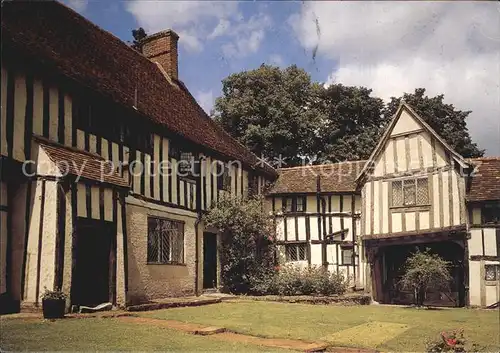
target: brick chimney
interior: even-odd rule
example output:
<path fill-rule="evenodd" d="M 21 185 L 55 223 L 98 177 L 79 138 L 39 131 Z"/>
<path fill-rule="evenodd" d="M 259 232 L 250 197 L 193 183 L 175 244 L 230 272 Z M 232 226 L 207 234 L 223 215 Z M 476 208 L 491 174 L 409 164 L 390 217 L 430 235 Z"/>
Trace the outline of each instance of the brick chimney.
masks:
<path fill-rule="evenodd" d="M 178 42 L 179 36 L 173 31 L 169 29 L 169 30 L 162 31 L 148 36 L 141 40 L 142 52 L 148 59 L 159 64 L 171 78 L 178 80 Z"/>

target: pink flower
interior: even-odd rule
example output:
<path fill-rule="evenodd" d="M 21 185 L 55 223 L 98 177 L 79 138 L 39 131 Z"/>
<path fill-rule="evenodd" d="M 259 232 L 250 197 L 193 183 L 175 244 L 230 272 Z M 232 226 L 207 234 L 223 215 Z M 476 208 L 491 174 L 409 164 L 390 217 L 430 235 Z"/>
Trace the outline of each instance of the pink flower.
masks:
<path fill-rule="evenodd" d="M 455 346 L 457 344 L 457 340 L 455 339 L 447 339 L 446 342 L 449 346 Z"/>

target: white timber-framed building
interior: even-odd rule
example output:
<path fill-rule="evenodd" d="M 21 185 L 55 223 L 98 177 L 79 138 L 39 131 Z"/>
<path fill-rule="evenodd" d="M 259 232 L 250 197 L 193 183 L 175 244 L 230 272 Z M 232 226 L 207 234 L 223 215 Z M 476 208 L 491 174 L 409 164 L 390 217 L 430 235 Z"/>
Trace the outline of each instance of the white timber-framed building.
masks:
<path fill-rule="evenodd" d="M 217 248 L 220 238 L 217 230 L 206 228 L 201 215 L 225 194 L 243 198 L 250 193 L 262 193 L 266 183 L 275 179 L 277 173 L 234 139 L 210 119 L 178 77 L 177 34 L 169 29 L 146 37 L 141 43 L 141 53 L 59 2 L 2 2 L 2 20 L 0 154 L 0 312 L 18 311 L 21 307 L 38 306 L 44 290 L 60 289 L 69 294 L 67 305 L 93 305 L 108 302 L 121 306 L 172 296 L 194 295 L 219 286 L 220 268 Z"/>
<path fill-rule="evenodd" d="M 320 264 L 331 271 L 340 271 L 349 277 L 352 289 L 370 292 L 375 301 L 383 303 L 406 304 L 411 302 L 413 294 L 401 289 L 399 283 L 403 262 L 417 248 L 424 250 L 428 248 L 450 262 L 453 282 L 449 291 L 429 293 L 425 303 L 446 306 L 496 306 L 500 300 L 500 158 L 492 157 L 465 159 L 457 153 L 407 104 L 403 102 L 367 161 L 355 161 L 332 164 L 279 169 L 279 178 L 269 192 L 268 201 L 276 222 L 276 231 L 285 261 L 304 266 Z"/>

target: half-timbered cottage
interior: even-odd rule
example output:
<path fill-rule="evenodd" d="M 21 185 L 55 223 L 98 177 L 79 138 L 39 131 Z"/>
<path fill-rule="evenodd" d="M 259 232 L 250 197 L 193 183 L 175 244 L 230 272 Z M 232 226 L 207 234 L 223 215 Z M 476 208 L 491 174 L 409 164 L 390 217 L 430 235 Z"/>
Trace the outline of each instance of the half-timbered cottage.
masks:
<path fill-rule="evenodd" d="M 283 261 L 301 266 L 324 266 L 331 271 L 343 273 L 350 281 L 354 285 L 360 286 L 364 280 L 359 270 L 360 236 L 361 197 L 356 187 L 356 177 L 364 167 L 364 161 L 331 164 L 278 169 L 279 177 L 267 194 L 268 205 L 272 211 L 276 225 L 276 232 L 281 256 Z"/>
<path fill-rule="evenodd" d="M 227 134 L 207 116 L 178 77 L 177 36 L 171 29 L 152 35 L 142 41 L 142 54 L 58 2 L 5 2 L 2 7 L 1 119 L 0 132 L 1 171 L 0 186 L 0 303 L 3 311 L 19 309 L 19 305 L 39 304 L 43 290 L 60 288 L 69 294 L 68 305 L 91 305 L 109 301 L 121 305 L 164 297 L 199 293 L 202 289 L 218 286 L 217 234 L 204 226 L 201 216 L 221 195 L 246 196 L 250 191 L 261 192 L 266 182 L 275 178 L 275 171 Z"/>
<path fill-rule="evenodd" d="M 352 286 L 370 292 L 375 300 L 384 303 L 411 303 L 413 293 L 403 290 L 399 284 L 405 260 L 417 248 L 424 250 L 428 248 L 450 262 L 450 269 L 453 280 L 450 290 L 427 294 L 426 302 L 441 305 L 461 306 L 465 305 L 488 306 L 500 302 L 500 158 L 482 158 L 466 160 L 452 149 L 409 105 L 402 103 L 368 160 L 319 166 L 308 166 L 280 169 L 278 179 L 268 195 L 276 225 L 276 231 L 284 261 L 302 266 L 322 265 L 331 271 L 342 272 L 349 277 Z"/>
<path fill-rule="evenodd" d="M 362 196 L 361 235 L 365 254 L 360 271 L 365 271 L 367 287 L 371 289 L 375 300 L 385 303 L 410 303 L 413 294 L 403 290 L 399 284 L 405 259 L 417 248 L 422 250 L 429 249 L 438 254 L 450 263 L 450 270 L 453 280 L 450 290 L 429 293 L 426 299 L 428 303 L 456 306 L 471 305 L 489 305 L 500 301 L 498 275 L 500 234 L 497 224 L 490 214 L 498 214 L 500 179 L 497 159 L 486 159 L 466 160 L 452 149 L 409 105 L 402 103 L 357 179 Z M 482 255 L 478 246 L 482 241 Z M 492 281 L 487 280 L 486 269 Z M 479 299 L 478 290 L 483 296 Z M 481 219 L 483 213 L 488 216 Z"/>

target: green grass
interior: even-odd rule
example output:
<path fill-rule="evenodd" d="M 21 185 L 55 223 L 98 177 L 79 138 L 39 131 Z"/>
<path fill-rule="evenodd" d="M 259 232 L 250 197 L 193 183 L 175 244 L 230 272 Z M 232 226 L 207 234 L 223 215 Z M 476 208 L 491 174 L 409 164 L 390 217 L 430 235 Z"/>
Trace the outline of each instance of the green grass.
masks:
<path fill-rule="evenodd" d="M 67 319 L 52 321 L 17 319 L 0 319 L 0 351 L 142 351 L 203 352 L 211 351 L 226 352 L 248 352 L 263 351 L 280 352 L 269 348 L 252 345 L 244 345 L 222 341 L 206 336 L 197 336 L 168 329 L 156 327 L 154 325 L 134 324 L 121 322 L 117 319 Z"/>
<path fill-rule="evenodd" d="M 335 306 L 295 304 L 255 301 L 244 301 L 240 302 L 226 302 L 219 304 L 196 307 L 179 308 L 147 312 L 141 315 L 162 319 L 170 319 L 203 324 L 221 326 L 242 333 L 267 337 L 294 338 L 312 340 L 320 340 L 326 337 L 334 337 L 331 345 L 348 346 L 349 338 L 335 342 L 335 338 L 343 335 L 332 335 L 336 332 L 372 322 L 403 324 L 410 327 L 398 335 L 388 335 L 383 343 L 370 342 L 368 335 L 364 341 L 358 337 L 355 341 L 363 347 L 380 349 L 386 351 L 422 351 L 425 347 L 425 340 L 437 338 L 441 331 L 463 328 L 466 336 L 470 341 L 485 346 L 491 351 L 500 349 L 500 316 L 498 311 L 489 311 L 457 308 L 455 309 L 429 310 L 399 307 L 379 306 Z M 356 335 L 355 330 L 349 330 L 346 334 Z M 378 334 L 385 335 L 382 328 Z M 360 329 L 360 336 L 364 330 Z"/>

